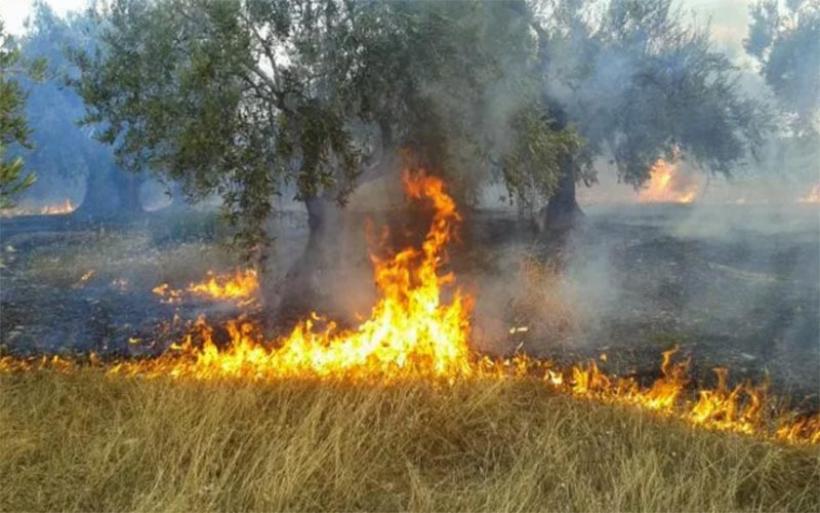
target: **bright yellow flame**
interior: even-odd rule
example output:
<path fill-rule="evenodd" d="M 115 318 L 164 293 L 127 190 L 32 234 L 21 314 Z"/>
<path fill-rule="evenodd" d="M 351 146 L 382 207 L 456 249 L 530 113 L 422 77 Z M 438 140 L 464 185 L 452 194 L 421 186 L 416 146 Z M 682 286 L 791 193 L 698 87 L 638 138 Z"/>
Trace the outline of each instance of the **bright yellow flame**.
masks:
<path fill-rule="evenodd" d="M 699 188 L 697 183 L 680 173 L 676 166 L 660 158 L 650 170 L 650 180 L 646 187 L 639 191 L 638 202 L 663 203 L 690 203 L 695 200 L 699 192 Z"/>
<path fill-rule="evenodd" d="M 185 290 L 171 288 L 169 284 L 163 283 L 153 288 L 152 292 L 161 298 L 161 302 L 170 304 L 181 303 L 185 291 L 200 297 L 219 300 L 238 300 L 240 305 L 246 305 L 253 301 L 259 288 L 259 284 L 256 269 L 238 270 L 232 274 L 217 275 L 212 271 L 208 271 L 206 280 L 196 283 L 191 283 Z"/>
<path fill-rule="evenodd" d="M 206 378 L 234 377 L 245 375 L 270 378 L 297 376 L 364 378 L 378 377 L 384 379 L 424 376 L 442 376 L 451 377 L 470 374 L 472 369 L 468 344 L 470 299 L 457 290 L 452 290 L 449 302 L 442 299 L 443 288 L 454 281 L 452 274 L 440 272 L 444 247 L 452 239 L 454 227 L 460 220 L 454 201 L 446 192 L 442 180 L 420 173 L 404 175 L 405 190 L 410 198 L 431 201 L 434 211 L 431 226 L 421 248 L 407 248 L 388 258 L 370 256 L 374 266 L 374 279 L 380 296 L 367 319 L 354 329 L 340 329 L 335 323 L 315 314 L 298 324 L 288 336 L 266 344 L 252 323 L 234 322 L 227 325 L 233 343 L 221 352 L 211 340 L 210 329 L 201 322 L 203 344 L 201 349 L 191 350 L 194 361 L 165 361 L 173 367 L 162 372 Z M 196 290 L 211 290 L 204 285 Z"/>
<path fill-rule="evenodd" d="M 202 282 L 189 285 L 187 290 L 195 294 L 216 299 L 246 299 L 252 296 L 257 292 L 259 285 L 256 269 L 249 269 L 244 271 L 238 270 L 232 275 L 217 276 L 211 271 L 208 272 L 208 279 Z"/>
<path fill-rule="evenodd" d="M 792 412 L 776 412 L 769 402 L 766 387 L 745 383 L 729 389 L 727 370 L 717 369 L 718 385 L 713 389 L 701 389 L 694 400 L 688 388 L 689 359 L 673 363 L 677 348 L 664 352 L 659 378 L 646 387 L 633 378 L 608 375 L 601 371 L 595 361 L 563 367 L 523 355 L 497 360 L 477 356 L 469 347 L 471 298 L 454 287 L 454 275 L 441 272 L 446 244 L 451 240 L 460 217 L 441 180 L 421 173 L 404 175 L 405 188 L 410 198 L 432 202 L 434 210 L 431 226 L 420 248 L 407 248 L 387 258 L 372 257 L 375 282 L 380 295 L 368 318 L 355 328 L 344 329 L 314 313 L 281 339 L 266 341 L 254 323 L 239 320 L 227 323 L 229 343 L 221 349 L 214 340 L 212 327 L 200 318 L 193 332 L 158 358 L 145 360 L 124 360 L 106 364 L 109 376 L 173 377 L 178 379 L 223 380 L 333 379 L 382 382 L 403 379 L 429 379 L 450 382 L 460 379 L 536 379 L 551 389 L 585 399 L 636 407 L 707 429 L 740 433 L 791 443 L 820 443 L 820 415 L 796 417 Z M 35 359 L 0 357 L 0 373 L 46 368 L 69 373 L 80 365 L 79 361 L 56 357 Z M 156 288 L 166 297 L 174 297 L 165 285 Z M 89 358 L 91 365 L 103 365 L 93 353 Z"/>

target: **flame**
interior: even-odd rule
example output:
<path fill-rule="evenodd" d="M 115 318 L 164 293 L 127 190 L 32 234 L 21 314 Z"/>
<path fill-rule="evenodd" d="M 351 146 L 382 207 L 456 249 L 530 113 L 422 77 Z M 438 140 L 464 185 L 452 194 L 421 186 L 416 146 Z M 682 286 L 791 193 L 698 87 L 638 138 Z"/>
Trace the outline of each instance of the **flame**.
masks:
<path fill-rule="evenodd" d="M 259 284 L 256 270 L 252 269 L 237 270 L 232 274 L 218 275 L 208 270 L 206 279 L 197 283 L 191 283 L 185 290 L 172 288 L 168 283 L 163 283 L 153 288 L 152 292 L 161 298 L 161 302 L 171 304 L 181 303 L 185 291 L 200 297 L 219 300 L 238 300 L 240 306 L 249 304 L 253 301 L 255 295 L 259 288 Z"/>
<path fill-rule="evenodd" d="M 646 187 L 638 192 L 638 202 L 665 203 L 680 203 L 685 204 L 692 203 L 696 198 L 699 192 L 699 186 L 694 180 L 680 172 L 676 166 L 660 158 L 650 170 L 650 180 Z"/>
<path fill-rule="evenodd" d="M 798 199 L 798 203 L 816 204 L 820 204 L 820 183 L 816 183 L 812 188 L 808 194 Z"/>
<path fill-rule="evenodd" d="M 23 206 L 7 209 L 0 211 L 0 215 L 4 217 L 29 216 L 36 215 L 62 215 L 72 213 L 77 207 L 72 203 L 70 199 L 66 198 L 63 202 L 43 206 L 38 208 L 34 208 L 27 206 Z"/>
<path fill-rule="evenodd" d="M 153 293 L 161 298 L 160 301 L 167 304 L 176 304 L 182 302 L 182 290 L 171 288 L 168 283 L 163 283 L 151 289 Z"/>
<path fill-rule="evenodd" d="M 200 335 L 204 341 L 201 349 L 191 350 L 190 339 L 179 347 L 192 354 L 193 360 L 160 362 L 160 366 L 169 362 L 172 368 L 162 368 L 161 372 L 205 378 L 220 378 L 246 375 L 271 378 L 312 376 L 317 377 L 379 378 L 386 379 L 423 376 L 442 376 L 451 377 L 470 374 L 472 369 L 468 345 L 470 298 L 453 289 L 449 302 L 442 298 L 443 289 L 454 281 L 453 274 L 439 272 L 444 259 L 443 249 L 453 236 L 455 224 L 460 221 L 453 199 L 446 193 L 442 180 L 420 173 L 404 175 L 405 190 L 410 198 L 432 202 L 434 210 L 431 226 L 420 248 L 407 248 L 385 259 L 371 254 L 375 281 L 380 297 L 368 318 L 355 328 L 344 330 L 316 313 L 298 324 L 288 336 L 266 343 L 252 323 L 236 321 L 227 324 L 232 343 L 226 350 L 219 350 L 212 340 L 212 330 L 203 322 L 199 323 Z"/>
<path fill-rule="evenodd" d="M 659 376 L 651 385 L 642 385 L 636 378 L 605 374 L 595 361 L 565 366 L 523 355 L 498 360 L 479 356 L 469 349 L 471 298 L 455 287 L 453 274 L 442 272 L 446 245 L 453 239 L 460 217 L 441 180 L 421 172 L 404 175 L 405 190 L 411 199 L 430 201 L 434 210 L 431 225 L 420 248 L 409 247 L 387 257 L 371 256 L 379 298 L 367 319 L 348 330 L 315 313 L 298 324 L 288 336 L 267 341 L 256 324 L 242 319 L 227 322 L 228 344 L 221 346 L 215 342 L 214 329 L 201 317 L 186 337 L 157 358 L 141 360 L 128 359 L 104 363 L 94 354 L 89 355 L 89 365 L 104 366 L 109 376 L 170 377 L 176 379 L 273 381 L 283 379 L 331 379 L 355 381 L 389 382 L 402 379 L 427 379 L 448 382 L 472 379 L 508 380 L 537 380 L 547 388 L 583 399 L 634 407 L 705 429 L 733 432 L 786 443 L 820 443 L 820 414 L 796 417 L 793 412 L 776 411 L 764 385 L 740 384 L 730 389 L 727 369 L 717 369 L 717 387 L 700 389 L 695 396 L 689 388 L 689 359 L 675 362 L 677 347 L 663 353 Z M 70 373 L 83 363 L 60 357 L 30 359 L 0 356 L 0 373 L 46 368 Z M 156 288 L 165 296 L 174 297 L 166 283 Z"/>
<path fill-rule="evenodd" d="M 64 202 L 52 205 L 43 206 L 40 210 L 40 215 L 54 215 L 67 214 L 73 212 L 76 208 L 69 199 L 65 199 Z"/>
<path fill-rule="evenodd" d="M 208 272 L 208 279 L 200 283 L 190 284 L 187 290 L 195 294 L 216 299 L 246 299 L 252 296 L 257 292 L 259 285 L 256 270 L 252 269 L 242 271 L 238 269 L 234 274 L 230 275 L 217 276 L 211 271 Z"/>

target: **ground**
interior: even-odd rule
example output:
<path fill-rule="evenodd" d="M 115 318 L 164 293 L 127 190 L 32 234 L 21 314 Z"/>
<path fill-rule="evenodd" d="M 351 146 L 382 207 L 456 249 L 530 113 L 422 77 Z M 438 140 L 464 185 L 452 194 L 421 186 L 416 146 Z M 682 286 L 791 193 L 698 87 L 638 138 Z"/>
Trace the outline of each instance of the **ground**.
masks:
<path fill-rule="evenodd" d="M 649 412 L 559 394 L 533 379 L 364 384 L 303 380 L 257 383 L 229 381 L 196 382 L 106 376 L 100 367 L 85 367 L 67 374 L 54 370 L 0 374 L 0 511 L 451 510 L 479 511 L 540 510 L 571 511 L 820 511 L 820 453 L 816 446 L 791 446 L 747 436 L 711 432 Z M 510 354 L 518 350 L 566 362 L 594 358 L 607 371 L 652 381 L 658 374 L 659 352 L 672 346 L 692 357 L 696 382 L 708 383 L 712 366 L 726 365 L 736 378 L 770 378 L 774 391 L 800 410 L 817 410 L 820 303 L 820 220 L 815 209 L 718 209 L 665 206 L 588 209 L 586 225 L 559 250 L 512 214 L 469 212 L 462 240 L 453 247 L 452 267 L 463 287 L 476 297 L 474 344 L 482 352 Z M 203 313 L 215 324 L 243 313 L 264 322 L 263 308 L 186 297 L 179 303 L 166 303 L 151 290 L 162 282 L 181 289 L 210 270 L 227 271 L 246 264 L 228 247 L 229 236 L 213 213 L 153 214 L 137 222 L 99 226 L 56 217 L 3 220 L 1 225 L 0 350 L 12 354 L 97 352 L 105 357 L 156 354 L 181 337 L 188 323 Z M 282 275 L 305 241 L 305 218 L 290 212 L 279 217 L 274 272 Z M 320 276 L 338 297 L 368 296 L 367 258 L 359 258 L 339 281 L 332 273 Z"/>
<path fill-rule="evenodd" d="M 675 345 L 693 358 L 695 376 L 708 383 L 714 366 L 728 366 L 735 378 L 770 379 L 774 388 L 805 408 L 817 408 L 820 385 L 820 221 L 816 207 L 698 207 L 667 205 L 588 208 L 587 225 L 568 245 L 571 256 L 558 268 L 543 263 L 553 257 L 515 215 L 483 212 L 469 216 L 462 241 L 455 246 L 453 263 L 460 283 L 477 297 L 475 338 L 478 349 L 507 354 L 517 349 L 567 362 L 605 354 L 609 371 L 655 377 L 661 351 Z M 10 353 L 94 351 L 104 354 L 140 354 L 159 351 L 175 340 L 187 322 L 202 314 L 214 320 L 233 318 L 241 310 L 234 304 L 187 299 L 180 304 L 163 304 L 151 290 L 162 282 L 179 288 L 202 278 L 208 270 L 225 271 L 244 264 L 228 246 L 229 236 L 212 213 L 190 212 L 184 216 L 156 214 L 136 223 L 99 226 L 46 217 L 5 220 L 0 225 L 2 256 L 0 299 L 3 325 L 0 346 Z M 282 273 L 299 252 L 305 236 L 306 222 L 299 213 L 285 213 L 274 222 L 278 233 L 275 272 Z M 367 258 L 358 260 L 358 273 L 345 273 L 343 296 L 348 299 L 371 287 Z M 538 265 L 521 268 L 522 255 Z M 515 326 L 527 326 L 527 332 L 508 333 Z M 327 277 L 329 291 L 337 280 Z"/>

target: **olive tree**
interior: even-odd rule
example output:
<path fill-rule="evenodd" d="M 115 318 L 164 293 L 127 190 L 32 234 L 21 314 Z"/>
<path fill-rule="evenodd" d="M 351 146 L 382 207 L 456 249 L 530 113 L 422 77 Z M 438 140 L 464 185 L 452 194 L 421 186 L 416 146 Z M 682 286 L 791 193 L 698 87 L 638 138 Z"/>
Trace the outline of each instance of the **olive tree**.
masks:
<path fill-rule="evenodd" d="M 679 154 L 707 172 L 727 174 L 746 160 L 767 129 L 760 105 L 742 94 L 737 84 L 739 73 L 727 57 L 712 48 L 708 28 L 688 21 L 672 0 L 548 0 L 538 3 L 540 15 L 539 28 L 545 35 L 542 55 L 545 91 L 567 122 L 575 125 L 586 141 L 585 156 L 606 156 L 615 164 L 620 180 L 637 188 L 647 180 L 653 163 L 659 158 L 673 158 Z M 579 212 L 574 196 L 574 184 L 579 180 L 591 181 L 595 176 L 587 166 L 575 165 L 566 167 L 567 172 L 548 216 L 561 218 L 572 212 Z"/>
<path fill-rule="evenodd" d="M 80 91 L 90 110 L 86 122 L 107 124 L 103 139 L 114 145 L 121 162 L 128 167 L 150 166 L 181 182 L 192 196 L 220 193 L 241 246 L 260 256 L 272 237 L 263 229 L 277 196 L 292 187 L 307 209 L 310 232 L 306 253 L 291 274 L 298 278 L 321 264 L 319 250 L 335 233 L 334 222 L 352 190 L 364 181 L 384 173 L 398 154 L 408 155 L 432 172 L 446 175 L 459 198 L 467 203 L 479 184 L 492 179 L 503 180 L 523 203 L 534 194 L 550 195 L 557 186 L 561 162 L 582 144 L 571 129 L 556 126 L 542 94 L 539 53 L 540 39 L 529 4 L 523 1 L 391 2 L 357 2 L 338 0 L 113 0 L 101 14 L 105 21 L 99 52 L 78 57 L 82 75 Z"/>

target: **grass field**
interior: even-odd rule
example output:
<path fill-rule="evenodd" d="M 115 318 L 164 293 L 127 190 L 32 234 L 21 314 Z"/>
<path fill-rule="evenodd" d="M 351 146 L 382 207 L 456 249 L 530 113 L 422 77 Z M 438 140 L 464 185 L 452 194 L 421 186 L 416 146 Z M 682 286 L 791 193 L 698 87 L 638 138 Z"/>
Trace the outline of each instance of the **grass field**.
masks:
<path fill-rule="evenodd" d="M 89 368 L 66 374 L 44 371 L 0 376 L 0 510 L 9 511 L 284 511 L 389 511 L 820 511 L 820 448 L 790 447 L 739 436 L 707 432 L 639 412 L 551 394 L 540 385 L 523 381 L 464 382 L 451 386 L 418 382 L 371 387 L 296 381 L 265 384 L 193 383 L 106 377 L 100 369 Z"/>

